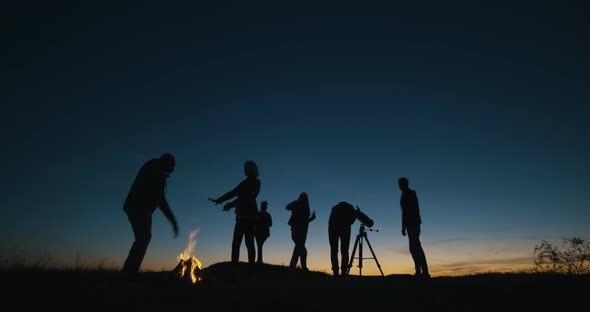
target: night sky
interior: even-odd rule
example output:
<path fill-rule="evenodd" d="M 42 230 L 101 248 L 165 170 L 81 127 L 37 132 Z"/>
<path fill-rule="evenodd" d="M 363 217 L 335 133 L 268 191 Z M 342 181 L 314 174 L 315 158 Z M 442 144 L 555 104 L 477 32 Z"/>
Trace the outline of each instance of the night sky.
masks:
<path fill-rule="evenodd" d="M 267 200 L 274 224 L 265 246 L 265 261 L 274 264 L 288 264 L 293 249 L 285 206 L 305 191 L 318 218 L 311 223 L 307 241 L 309 269 L 330 272 L 327 222 L 331 207 L 342 200 L 358 206 L 376 222 L 368 236 L 385 274 L 414 273 L 407 238 L 402 236 L 397 178 L 407 176 L 419 197 L 423 222 L 421 237 L 432 275 L 451 275 L 498 270 L 517 270 L 532 265 L 534 244 L 574 236 L 590 239 L 590 148 L 588 143 L 590 108 L 590 20 L 582 1 L 523 1 L 518 4 L 426 2 L 400 3 L 362 1 L 324 5 L 282 1 L 259 3 L 248 1 L 174 4 L 170 1 L 134 6 L 125 1 L 67 4 L 22 1 L 1 4 L 1 17 L 2 189 L 0 251 L 6 264 L 17 251 L 33 257 L 47 252 L 56 266 L 72 266 L 80 258 L 87 266 L 121 267 L 134 237 L 121 205 L 139 168 L 146 161 L 167 152 L 176 156 L 176 169 L 168 181 L 168 200 L 181 228 L 176 240 L 170 224 L 158 209 L 153 216 L 153 237 L 143 264 L 143 270 L 172 269 L 188 242 L 189 232 L 199 229 L 195 254 L 206 266 L 230 259 L 234 214 L 206 200 L 231 190 L 244 178 L 242 164 L 250 159 L 258 163 L 262 185 L 258 201 Z M 365 260 L 363 274 L 379 274 L 373 260 Z M 242 244 L 240 261 L 246 261 L 246 248 Z M 352 243 L 360 225 L 353 224 Z"/>

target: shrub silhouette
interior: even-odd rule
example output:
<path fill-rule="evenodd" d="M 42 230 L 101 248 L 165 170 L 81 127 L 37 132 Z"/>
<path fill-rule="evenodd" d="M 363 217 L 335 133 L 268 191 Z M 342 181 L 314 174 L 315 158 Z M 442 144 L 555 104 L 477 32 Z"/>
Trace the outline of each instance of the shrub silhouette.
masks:
<path fill-rule="evenodd" d="M 547 273 L 572 274 L 590 274 L 590 243 L 579 237 L 562 238 L 562 246 L 556 246 L 544 240 L 540 244 L 535 246 L 534 251 L 536 257 L 534 261 L 534 271 L 538 272 Z"/>
<path fill-rule="evenodd" d="M 0 256 L 0 268 L 7 269 L 45 269 L 49 268 L 53 258 L 48 251 L 40 251 L 38 255 L 32 255 L 19 248 L 13 248 L 8 251 L 6 255 Z"/>

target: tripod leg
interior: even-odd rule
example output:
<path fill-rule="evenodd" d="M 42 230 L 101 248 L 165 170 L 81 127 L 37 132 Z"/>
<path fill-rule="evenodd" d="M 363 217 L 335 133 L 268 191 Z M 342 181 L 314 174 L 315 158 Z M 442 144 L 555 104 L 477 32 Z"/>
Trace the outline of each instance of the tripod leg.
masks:
<path fill-rule="evenodd" d="M 363 237 L 361 236 L 359 240 L 359 258 L 358 256 L 359 262 L 359 266 L 358 264 L 359 270 L 359 276 L 362 276 L 363 260 Z"/>
<path fill-rule="evenodd" d="M 379 263 L 376 256 L 370 243 L 368 237 L 366 237 L 366 241 L 369 247 L 375 261 L 380 271 L 382 276 L 384 276 L 383 272 Z"/>
<path fill-rule="evenodd" d="M 352 266 L 353 261 L 355 256 L 356 251 L 359 241 L 359 237 L 358 234 L 353 248 L 352 254 L 350 256 L 350 260 L 348 265 L 346 269 L 346 275 L 349 275 L 350 269 Z"/>

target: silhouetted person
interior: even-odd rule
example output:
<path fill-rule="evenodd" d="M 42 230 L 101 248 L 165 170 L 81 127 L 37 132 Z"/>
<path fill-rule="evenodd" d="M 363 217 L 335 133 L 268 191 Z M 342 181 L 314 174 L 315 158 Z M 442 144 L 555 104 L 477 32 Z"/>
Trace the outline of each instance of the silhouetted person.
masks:
<path fill-rule="evenodd" d="M 419 209 L 419 205 L 417 195 L 415 191 L 409 188 L 409 179 L 402 177 L 398 179 L 399 188 L 402 192 L 400 200 L 400 204 L 402 212 L 402 235 L 406 237 L 406 232 L 409 239 L 409 249 L 415 265 L 415 276 L 428 278 L 430 277 L 425 254 L 421 245 L 420 238 L 421 224 L 422 222 Z"/>
<path fill-rule="evenodd" d="M 356 220 L 355 208 L 350 204 L 343 201 L 332 207 L 329 220 L 328 234 L 329 234 L 330 251 L 332 270 L 334 276 L 338 276 L 340 267 L 342 276 L 346 275 L 349 258 L 349 248 L 351 233 L 351 226 Z M 339 267 L 338 254 L 338 245 L 340 242 L 341 260 L 341 264 Z"/>
<path fill-rule="evenodd" d="M 299 195 L 298 199 L 290 203 L 286 207 L 286 209 L 291 211 L 291 216 L 288 223 L 291 227 L 291 236 L 295 245 L 290 263 L 290 267 L 295 268 L 300 259 L 301 268 L 308 271 L 307 264 L 307 251 L 305 246 L 308 230 L 308 224 L 316 219 L 315 210 L 310 217 L 310 209 L 308 196 L 304 191 Z"/>
<path fill-rule="evenodd" d="M 263 201 L 261 204 L 260 210 L 258 214 L 255 229 L 255 237 L 257 245 L 258 256 L 257 263 L 263 263 L 263 245 L 266 240 L 270 235 L 270 228 L 272 225 L 272 219 L 271 214 L 267 212 L 268 205 L 267 201 Z"/>
<path fill-rule="evenodd" d="M 236 221 L 234 228 L 231 256 L 232 263 L 238 263 L 241 243 L 244 237 L 247 250 L 249 263 L 254 263 L 256 254 L 255 252 L 254 237 L 255 225 L 258 212 L 257 204 L 256 200 L 260 190 L 261 182 L 258 178 L 259 172 L 257 165 L 254 161 L 249 160 L 244 163 L 244 173 L 246 177 L 237 187 L 216 199 L 208 198 L 217 205 L 236 196 L 235 200 L 224 205 L 223 211 L 228 211 L 235 207 Z"/>
<path fill-rule="evenodd" d="M 174 171 L 175 165 L 175 158 L 170 154 L 164 154 L 158 159 L 151 159 L 144 164 L 139 171 L 129 191 L 125 201 L 123 209 L 127 215 L 134 234 L 134 241 L 131 247 L 127 258 L 122 269 L 123 272 L 130 273 L 138 273 L 149 244 L 151 239 L 152 217 L 153 212 L 159 207 L 160 209 L 172 224 L 175 238 L 178 234 L 178 225 L 166 199 L 166 180 L 170 174 Z"/>

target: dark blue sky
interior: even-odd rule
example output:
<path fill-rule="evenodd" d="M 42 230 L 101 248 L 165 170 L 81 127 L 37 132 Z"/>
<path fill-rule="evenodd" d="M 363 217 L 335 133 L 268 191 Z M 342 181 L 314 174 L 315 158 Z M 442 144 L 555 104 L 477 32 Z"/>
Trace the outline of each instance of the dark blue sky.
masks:
<path fill-rule="evenodd" d="M 270 263 L 287 264 L 293 247 L 284 206 L 305 190 L 319 218 L 311 224 L 308 239 L 310 268 L 329 271 L 327 223 L 330 208 L 342 199 L 359 206 L 375 220 L 380 232 L 369 235 L 386 275 L 413 270 L 406 239 L 400 235 L 398 176 L 407 176 L 420 198 L 424 223 L 422 240 L 434 274 L 451 274 L 528 266 L 535 243 L 577 235 L 588 238 L 590 170 L 587 138 L 590 132 L 589 43 L 590 27 L 582 1 L 553 1 L 512 4 L 416 3 L 412 5 L 369 2 L 305 5 L 301 2 L 192 4 L 81 4 L 25 3 L 2 4 L 2 76 L 3 203 L 0 225 L 0 249 L 8 258 L 14 248 L 33 253 L 47 250 L 60 263 L 71 263 L 78 253 L 90 263 L 103 260 L 120 267 L 132 241 L 132 231 L 120 206 L 141 163 L 168 151 L 177 157 L 177 169 L 169 181 L 168 199 L 180 223 L 180 236 L 173 240 L 171 227 L 160 212 L 155 212 L 153 238 L 144 263 L 146 269 L 173 268 L 176 256 L 186 247 L 189 232 L 198 228 L 196 255 L 207 265 L 229 259 L 234 218 L 206 200 L 226 192 L 243 180 L 242 163 L 250 158 L 260 165 L 262 188 L 259 200 L 267 200 L 275 222 L 266 246 Z"/>

